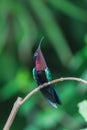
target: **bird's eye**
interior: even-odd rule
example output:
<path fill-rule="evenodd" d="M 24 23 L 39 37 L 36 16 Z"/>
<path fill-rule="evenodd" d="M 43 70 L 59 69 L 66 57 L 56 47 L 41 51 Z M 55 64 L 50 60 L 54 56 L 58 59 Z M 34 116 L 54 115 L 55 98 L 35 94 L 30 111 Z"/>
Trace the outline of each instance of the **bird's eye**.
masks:
<path fill-rule="evenodd" d="M 37 51 L 34 55 L 36 57 L 38 55 Z"/>
<path fill-rule="evenodd" d="M 38 55 L 38 54 L 37 50 L 34 54 L 33 59 L 35 63 L 36 61 L 36 59 Z"/>

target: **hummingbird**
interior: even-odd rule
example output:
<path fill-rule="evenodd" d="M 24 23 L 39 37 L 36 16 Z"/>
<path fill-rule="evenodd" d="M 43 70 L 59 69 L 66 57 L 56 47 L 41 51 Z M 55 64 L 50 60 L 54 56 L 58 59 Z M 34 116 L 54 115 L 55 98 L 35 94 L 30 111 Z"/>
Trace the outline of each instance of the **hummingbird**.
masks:
<path fill-rule="evenodd" d="M 43 36 L 40 41 L 39 45 L 36 51 L 35 52 L 33 57 L 35 66 L 33 69 L 33 76 L 35 80 L 38 85 L 38 86 L 50 81 L 53 79 L 51 74 L 50 70 L 47 65 L 42 52 L 41 49 L 41 44 L 44 38 Z M 40 90 L 41 92 L 50 104 L 55 108 L 57 108 L 57 104 L 61 105 L 61 101 L 57 92 L 55 88 L 55 84 L 50 84 L 52 85 L 47 86 L 44 88 L 43 88 Z"/>

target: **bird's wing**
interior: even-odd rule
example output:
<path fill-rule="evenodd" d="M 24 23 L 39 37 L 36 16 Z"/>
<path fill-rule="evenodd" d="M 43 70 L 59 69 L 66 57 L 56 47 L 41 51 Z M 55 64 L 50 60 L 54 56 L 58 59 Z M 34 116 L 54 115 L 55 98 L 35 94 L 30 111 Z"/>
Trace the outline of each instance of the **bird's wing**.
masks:
<path fill-rule="evenodd" d="M 51 81 L 52 80 L 52 76 L 50 71 L 48 67 L 45 69 L 46 79 L 47 77 L 48 81 Z"/>
<path fill-rule="evenodd" d="M 37 82 L 36 75 L 35 77 L 36 73 L 36 69 L 34 67 L 33 70 L 33 77 L 36 82 Z"/>
<path fill-rule="evenodd" d="M 52 97 L 53 100 L 59 104 L 61 104 L 61 101 L 57 92 L 55 88 L 55 84 L 51 84 L 51 86 L 46 88 L 48 92 L 48 95 L 49 93 Z M 52 76 L 50 71 L 49 68 L 46 68 L 45 70 L 46 78 L 47 78 L 49 82 L 50 81 L 52 80 Z M 54 100 L 53 98 L 54 96 L 55 98 Z M 51 99 L 51 101 L 52 101 L 52 100 Z M 53 106 L 53 105 L 52 104 L 52 106 Z"/>

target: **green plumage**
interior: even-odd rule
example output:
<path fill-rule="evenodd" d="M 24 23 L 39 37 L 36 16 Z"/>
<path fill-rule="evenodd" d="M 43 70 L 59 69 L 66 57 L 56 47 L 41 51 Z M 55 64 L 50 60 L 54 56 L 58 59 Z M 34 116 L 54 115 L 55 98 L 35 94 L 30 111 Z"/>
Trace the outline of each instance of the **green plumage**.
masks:
<path fill-rule="evenodd" d="M 45 69 L 45 73 L 47 81 L 51 81 L 52 80 L 52 76 L 50 71 L 48 67 Z M 33 77 L 36 82 L 37 82 L 37 77 L 35 75 L 36 71 L 34 67 L 33 69 Z"/>
<path fill-rule="evenodd" d="M 48 67 L 45 69 L 45 71 L 46 77 L 48 81 L 51 81 L 52 80 L 52 76 L 50 71 Z"/>

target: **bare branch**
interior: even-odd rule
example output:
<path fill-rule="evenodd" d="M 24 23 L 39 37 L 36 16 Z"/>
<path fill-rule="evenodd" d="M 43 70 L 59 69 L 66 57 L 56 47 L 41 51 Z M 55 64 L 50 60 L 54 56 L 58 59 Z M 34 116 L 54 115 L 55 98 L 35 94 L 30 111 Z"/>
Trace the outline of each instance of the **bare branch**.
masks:
<path fill-rule="evenodd" d="M 18 97 L 15 103 L 14 104 L 10 114 L 6 123 L 3 129 L 4 130 L 9 130 L 13 122 L 16 115 L 21 104 L 20 104 L 22 100 L 22 98 Z"/>
<path fill-rule="evenodd" d="M 87 81 L 80 78 L 72 77 L 64 77 L 66 78 L 61 78 L 53 80 L 49 82 L 45 83 L 44 84 L 39 86 L 33 90 L 22 100 L 21 104 L 22 104 L 34 94 L 42 88 L 48 86 L 46 85 L 50 85 L 58 82 L 69 80 L 81 82 L 85 84 L 87 84 Z"/>
<path fill-rule="evenodd" d="M 75 81 L 81 82 L 85 84 L 87 84 L 87 81 L 80 78 L 72 77 L 64 77 L 66 78 L 61 78 L 53 80 L 49 82 L 45 83 L 44 84 L 39 86 L 33 90 L 23 99 L 20 97 L 19 96 L 13 106 L 12 110 L 6 123 L 3 129 L 4 130 L 10 130 L 10 128 L 18 111 L 21 105 L 25 102 L 26 102 L 26 99 L 27 101 L 30 97 L 41 89 L 47 86 L 58 82 L 70 80 Z"/>

